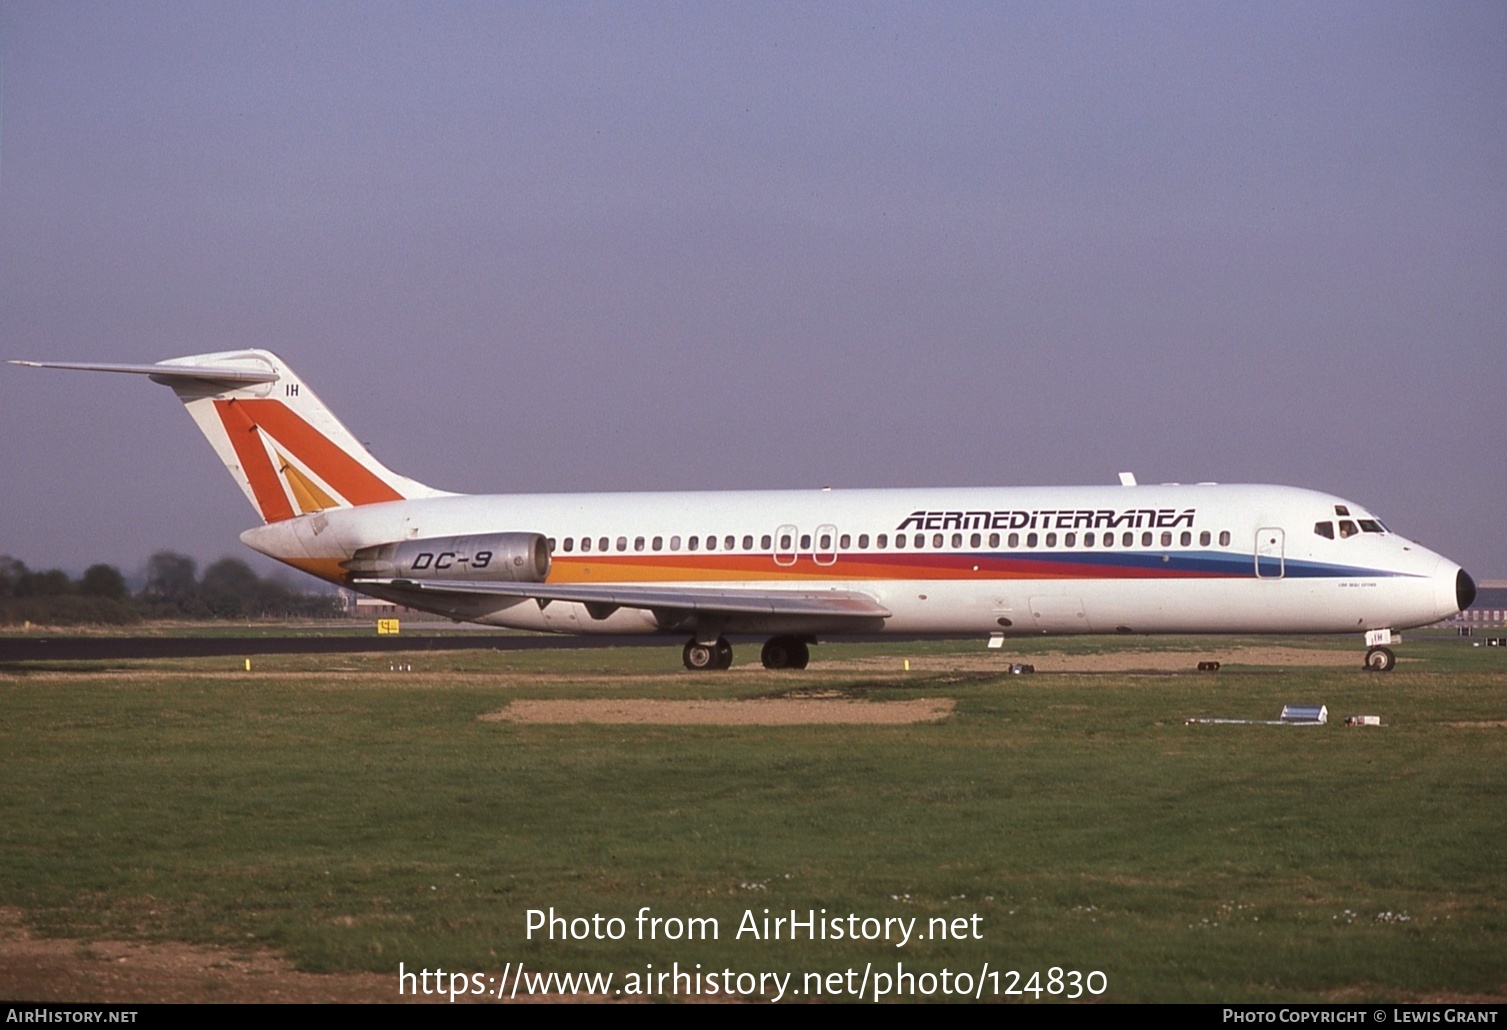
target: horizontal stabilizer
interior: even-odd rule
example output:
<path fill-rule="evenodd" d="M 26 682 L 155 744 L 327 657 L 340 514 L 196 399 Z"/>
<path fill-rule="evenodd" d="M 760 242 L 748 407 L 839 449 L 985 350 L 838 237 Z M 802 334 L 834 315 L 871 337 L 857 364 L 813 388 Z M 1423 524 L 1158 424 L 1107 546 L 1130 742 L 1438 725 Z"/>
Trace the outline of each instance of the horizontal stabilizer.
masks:
<path fill-rule="evenodd" d="M 162 363 L 152 364 L 120 364 L 98 363 L 46 362 L 13 359 L 8 363 L 28 367 L 147 375 L 165 384 L 173 380 L 191 380 L 233 383 L 265 383 L 278 381 L 278 372 L 227 366 L 191 366 Z"/>
<path fill-rule="evenodd" d="M 442 496 L 443 492 L 399 475 L 382 465 L 280 358 L 270 352 L 255 349 L 192 355 L 151 363 L 53 362 L 14 360 L 10 363 L 34 368 L 141 375 L 174 391 L 264 522 L 273 523 L 320 511 L 416 498 Z"/>

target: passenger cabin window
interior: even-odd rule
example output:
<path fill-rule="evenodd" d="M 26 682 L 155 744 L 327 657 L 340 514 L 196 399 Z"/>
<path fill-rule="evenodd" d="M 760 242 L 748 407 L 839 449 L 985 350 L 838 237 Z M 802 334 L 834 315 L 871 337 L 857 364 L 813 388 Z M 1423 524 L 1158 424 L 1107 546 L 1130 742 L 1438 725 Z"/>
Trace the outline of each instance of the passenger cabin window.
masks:
<path fill-rule="evenodd" d="M 1019 547 L 1019 533 L 1011 532 L 1007 539 L 1007 546 L 1012 549 Z"/>
<path fill-rule="evenodd" d="M 743 538 L 743 549 L 747 551 L 752 551 L 754 548 L 754 538 L 750 535 L 745 535 Z"/>
<path fill-rule="evenodd" d="M 706 540 L 706 550 L 715 550 L 717 546 L 717 539 L 715 535 L 709 535 Z"/>
<path fill-rule="evenodd" d="M 942 548 L 944 545 L 944 537 L 942 533 L 938 533 L 933 535 L 932 546 L 935 548 Z"/>
<path fill-rule="evenodd" d="M 671 535 L 669 542 L 669 547 L 670 551 L 675 552 L 679 551 L 681 546 L 681 537 L 677 535 Z"/>
<path fill-rule="evenodd" d="M 627 537 L 617 537 L 616 546 L 617 551 L 622 552 L 627 550 Z"/>
<path fill-rule="evenodd" d="M 1231 539 L 1230 531 L 1221 531 L 1219 538 L 1219 542 L 1220 546 L 1229 546 Z"/>
<path fill-rule="evenodd" d="M 810 550 L 811 546 L 811 536 L 808 534 L 802 534 L 800 540 L 800 548 L 804 551 Z"/>
<path fill-rule="evenodd" d="M 659 553 L 663 548 L 663 537 L 659 536 L 653 537 L 652 546 L 652 550 Z"/>
<path fill-rule="evenodd" d="M 869 547 L 869 538 L 868 534 L 860 534 L 858 538 L 858 548 L 863 551 Z"/>
<path fill-rule="evenodd" d="M 772 549 L 772 536 L 767 534 L 766 534 L 761 537 L 760 550 L 768 551 Z"/>
<path fill-rule="evenodd" d="M 1169 531 L 1163 531 L 1161 535 L 1161 546 L 1166 547 L 1171 546 L 1173 541 L 1173 534 Z"/>
<path fill-rule="evenodd" d="M 1123 533 L 1122 540 L 1122 546 L 1127 547 L 1132 547 L 1134 544 L 1134 534 L 1128 531 Z"/>
<path fill-rule="evenodd" d="M 1208 546 L 1211 542 L 1211 533 L 1206 530 L 1200 533 L 1199 541 L 1201 546 Z"/>
<path fill-rule="evenodd" d="M 1142 547 L 1149 547 L 1153 545 L 1153 533 L 1147 531 L 1143 533 L 1141 543 Z"/>
<path fill-rule="evenodd" d="M 1038 533 L 1032 532 L 1027 534 L 1026 539 L 1026 544 L 1027 548 L 1035 548 L 1038 543 Z"/>
<path fill-rule="evenodd" d="M 1349 520 L 1340 520 L 1338 524 L 1340 537 L 1345 538 L 1358 534 L 1360 531 L 1354 522 Z"/>
<path fill-rule="evenodd" d="M 839 539 L 839 548 L 842 550 L 848 550 L 851 545 L 851 536 L 848 534 L 842 534 Z"/>
<path fill-rule="evenodd" d="M 1070 532 L 1065 534 L 1063 540 L 1064 546 L 1070 548 L 1076 546 L 1076 534 Z"/>
<path fill-rule="evenodd" d="M 1084 546 L 1090 548 L 1094 547 L 1095 541 L 1095 533 L 1089 532 L 1084 534 Z"/>
<path fill-rule="evenodd" d="M 780 536 L 780 550 L 783 552 L 787 552 L 791 550 L 792 546 L 792 537 L 788 534 Z"/>
<path fill-rule="evenodd" d="M 1001 538 L 999 533 L 991 533 L 989 537 L 988 545 L 991 549 L 995 549 L 999 547 Z"/>
<path fill-rule="evenodd" d="M 723 544 L 724 550 L 733 550 L 736 544 L 735 537 L 729 535 L 724 538 Z"/>
<path fill-rule="evenodd" d="M 1314 532 L 1318 535 L 1327 539 L 1334 540 L 1334 527 L 1332 522 L 1326 521 L 1316 522 L 1314 528 Z"/>
<path fill-rule="evenodd" d="M 697 551 L 699 548 L 699 536 L 690 536 L 687 541 L 687 547 L 688 551 Z"/>
<path fill-rule="evenodd" d="M 645 550 L 645 545 L 646 543 L 645 538 L 640 536 L 635 538 L 634 545 L 634 550 L 637 552 L 641 552 Z"/>
<path fill-rule="evenodd" d="M 566 538 L 563 543 L 563 550 L 570 553 L 573 549 L 573 538 Z"/>
<path fill-rule="evenodd" d="M 1190 546 L 1192 542 L 1192 533 L 1189 531 L 1183 531 L 1180 536 L 1180 545 L 1184 547 Z"/>
<path fill-rule="evenodd" d="M 598 550 L 604 552 L 609 549 L 609 538 L 605 537 L 601 537 L 598 541 Z"/>
<path fill-rule="evenodd" d="M 581 552 L 587 552 L 591 551 L 591 546 L 592 542 L 590 537 L 583 537 L 581 544 Z"/>
<path fill-rule="evenodd" d="M 886 547 L 888 543 L 888 538 L 887 534 L 879 534 L 876 539 L 876 547 L 882 549 Z"/>

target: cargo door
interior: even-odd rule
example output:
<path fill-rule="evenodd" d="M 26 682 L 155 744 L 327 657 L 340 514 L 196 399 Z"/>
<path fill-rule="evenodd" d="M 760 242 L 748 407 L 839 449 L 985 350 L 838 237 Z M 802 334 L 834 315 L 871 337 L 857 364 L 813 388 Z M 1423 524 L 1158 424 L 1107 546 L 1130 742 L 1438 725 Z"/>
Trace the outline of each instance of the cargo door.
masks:
<path fill-rule="evenodd" d="M 1081 598 L 1074 596 L 1050 595 L 1040 595 L 1029 598 L 1029 604 L 1035 628 L 1040 632 L 1049 634 L 1087 632 L 1089 628 Z"/>

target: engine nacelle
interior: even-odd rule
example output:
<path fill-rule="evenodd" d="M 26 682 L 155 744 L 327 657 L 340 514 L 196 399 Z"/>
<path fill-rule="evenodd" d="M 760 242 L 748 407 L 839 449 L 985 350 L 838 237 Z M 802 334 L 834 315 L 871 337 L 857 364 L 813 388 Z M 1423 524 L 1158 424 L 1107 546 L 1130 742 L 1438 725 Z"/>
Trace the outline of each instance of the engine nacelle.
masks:
<path fill-rule="evenodd" d="M 543 582 L 550 569 L 550 554 L 546 537 L 532 533 L 500 533 L 441 538 L 415 539 L 360 549 L 341 566 L 358 577 L 397 578 L 417 580 L 454 580 Z"/>

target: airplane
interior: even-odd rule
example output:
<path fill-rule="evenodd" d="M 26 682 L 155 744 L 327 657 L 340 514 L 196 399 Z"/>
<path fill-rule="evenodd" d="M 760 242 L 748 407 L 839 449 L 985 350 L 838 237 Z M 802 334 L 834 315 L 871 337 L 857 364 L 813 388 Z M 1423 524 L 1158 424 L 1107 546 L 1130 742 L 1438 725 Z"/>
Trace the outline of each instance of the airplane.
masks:
<path fill-rule="evenodd" d="M 656 633 L 684 637 L 683 664 L 690 670 L 727 669 L 734 658 L 728 635 L 763 636 L 762 665 L 771 669 L 806 667 L 814 641 L 850 634 L 989 635 L 992 647 L 1004 638 L 1064 634 L 1364 634 L 1366 670 L 1391 671 L 1397 631 L 1437 622 L 1471 606 L 1477 586 L 1459 565 L 1391 531 L 1355 502 L 1307 489 L 1264 485 L 1140 485 L 1126 472 L 1117 486 L 498 495 L 459 495 L 398 475 L 376 460 L 279 356 L 254 349 L 194 355 L 143 365 L 14 361 L 26 366 L 140 374 L 174 390 L 264 522 L 240 535 L 247 546 L 316 577 L 399 605 L 485 625 L 562 633 Z"/>

